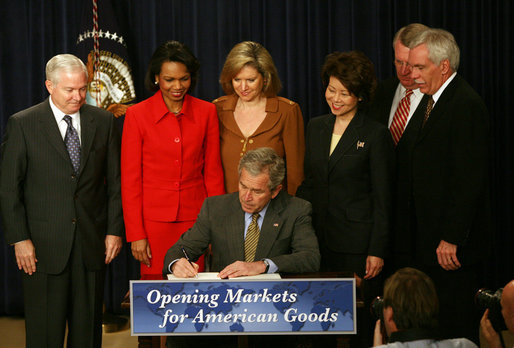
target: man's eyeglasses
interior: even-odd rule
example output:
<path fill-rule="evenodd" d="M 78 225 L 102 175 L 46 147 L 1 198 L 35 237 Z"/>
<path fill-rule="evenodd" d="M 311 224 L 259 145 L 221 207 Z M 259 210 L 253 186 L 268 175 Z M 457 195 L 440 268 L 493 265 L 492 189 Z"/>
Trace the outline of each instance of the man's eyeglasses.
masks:
<path fill-rule="evenodd" d="M 396 67 L 401 68 L 411 68 L 411 67 L 408 62 L 406 62 L 398 60 L 394 60 L 394 65 L 395 63 Z"/>

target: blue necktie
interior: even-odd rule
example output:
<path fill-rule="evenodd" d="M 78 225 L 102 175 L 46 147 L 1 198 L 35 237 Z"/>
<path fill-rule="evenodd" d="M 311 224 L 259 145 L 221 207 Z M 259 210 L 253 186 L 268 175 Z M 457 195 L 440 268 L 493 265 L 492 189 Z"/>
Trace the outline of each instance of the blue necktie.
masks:
<path fill-rule="evenodd" d="M 65 136 L 64 141 L 72 163 L 74 170 L 75 174 L 77 174 L 79 170 L 80 164 L 80 142 L 77 131 L 73 126 L 71 116 L 65 115 L 63 119 L 68 125 Z"/>

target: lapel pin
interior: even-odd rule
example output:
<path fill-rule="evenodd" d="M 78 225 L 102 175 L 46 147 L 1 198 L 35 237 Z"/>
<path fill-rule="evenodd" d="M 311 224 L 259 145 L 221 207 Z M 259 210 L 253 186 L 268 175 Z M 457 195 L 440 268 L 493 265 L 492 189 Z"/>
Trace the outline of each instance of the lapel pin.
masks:
<path fill-rule="evenodd" d="M 357 149 L 362 148 L 364 147 L 365 143 L 366 142 L 357 141 Z"/>
<path fill-rule="evenodd" d="M 273 225 L 274 227 L 278 227 L 280 225 L 278 223 L 274 223 Z"/>

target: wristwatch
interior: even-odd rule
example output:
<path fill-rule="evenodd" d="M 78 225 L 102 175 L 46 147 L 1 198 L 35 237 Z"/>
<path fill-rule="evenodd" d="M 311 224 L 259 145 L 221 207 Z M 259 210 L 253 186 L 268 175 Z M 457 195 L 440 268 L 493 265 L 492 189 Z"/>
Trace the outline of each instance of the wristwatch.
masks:
<path fill-rule="evenodd" d="M 270 265 L 271 264 L 267 261 L 269 260 L 264 259 L 262 260 L 266 266 L 266 268 L 264 272 L 262 273 L 268 273 Z"/>

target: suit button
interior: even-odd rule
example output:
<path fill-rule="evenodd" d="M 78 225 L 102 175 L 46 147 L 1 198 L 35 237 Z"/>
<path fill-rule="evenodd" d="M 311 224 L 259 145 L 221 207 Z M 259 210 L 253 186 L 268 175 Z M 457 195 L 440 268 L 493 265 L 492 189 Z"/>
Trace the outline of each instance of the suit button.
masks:
<path fill-rule="evenodd" d="M 253 139 L 250 139 L 249 142 L 251 144 L 253 144 L 254 140 L 253 142 Z"/>
<path fill-rule="evenodd" d="M 180 138 L 178 137 L 177 137 L 173 140 L 177 143 L 181 142 L 180 141 Z"/>
<path fill-rule="evenodd" d="M 72 224 L 76 224 L 77 220 L 78 219 L 73 218 L 72 220 Z"/>
<path fill-rule="evenodd" d="M 239 142 L 244 143 L 244 139 L 240 139 L 242 140 Z"/>

